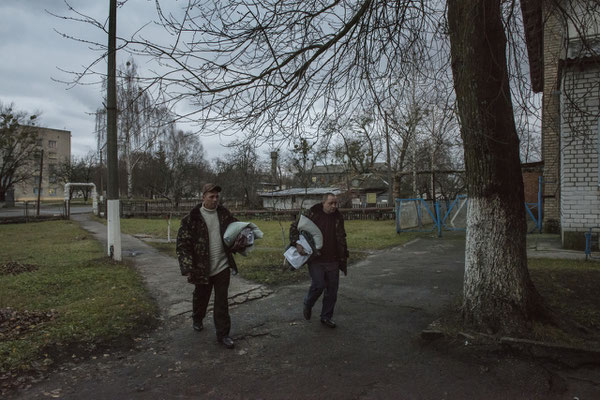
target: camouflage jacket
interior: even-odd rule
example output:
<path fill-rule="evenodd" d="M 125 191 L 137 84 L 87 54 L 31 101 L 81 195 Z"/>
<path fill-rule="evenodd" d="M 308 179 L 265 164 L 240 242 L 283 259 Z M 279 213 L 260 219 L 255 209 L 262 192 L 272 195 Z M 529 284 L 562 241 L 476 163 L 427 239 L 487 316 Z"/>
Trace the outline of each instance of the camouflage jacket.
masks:
<path fill-rule="evenodd" d="M 349 255 L 347 246 L 346 235 L 343 216 L 337 209 L 334 214 L 336 222 L 335 228 L 337 256 L 339 263 L 339 268 L 346 276 L 347 272 L 347 259 Z M 302 213 L 312 221 L 315 222 L 319 215 L 323 213 L 323 206 L 321 202 L 313 206 L 308 210 Z M 294 246 L 298 239 L 300 234 L 297 227 L 299 220 L 299 216 L 291 225 L 289 233 L 290 246 Z M 308 261 L 315 257 L 315 253 L 312 254 Z"/>
<path fill-rule="evenodd" d="M 200 211 L 201 205 L 197 205 L 182 219 L 180 228 L 178 232 L 177 239 L 176 250 L 182 275 L 188 275 L 188 282 L 195 284 L 208 284 L 210 266 L 208 229 Z M 222 238 L 228 225 L 237 220 L 225 207 L 218 205 L 217 212 L 220 226 L 221 236 Z M 237 267 L 232 252 L 228 251 L 227 245 L 223 244 L 227 256 L 229 267 L 237 274 Z"/>

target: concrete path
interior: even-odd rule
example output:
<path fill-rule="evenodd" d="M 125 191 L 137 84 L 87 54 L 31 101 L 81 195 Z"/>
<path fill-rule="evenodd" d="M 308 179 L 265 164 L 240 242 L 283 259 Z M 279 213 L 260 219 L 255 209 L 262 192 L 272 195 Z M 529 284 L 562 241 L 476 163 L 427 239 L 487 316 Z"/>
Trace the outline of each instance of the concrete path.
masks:
<path fill-rule="evenodd" d="M 44 399 L 48 398 L 125 400 L 160 399 L 358 399 L 486 399 L 600 399 L 600 370 L 594 366 L 561 365 L 545 360 L 522 358 L 500 348 L 481 347 L 466 340 L 450 343 L 443 341 L 423 342 L 420 332 L 449 307 L 462 288 L 464 256 L 464 239 L 459 235 L 446 235 L 443 239 L 423 238 L 401 247 L 378 252 L 359 263 L 349 266 L 349 275 L 341 277 L 339 297 L 334 317 L 339 326 L 332 330 L 319 323 L 320 303 L 314 307 L 312 321 L 303 320 L 302 299 L 307 289 L 308 283 L 273 288 L 270 295 L 232 307 L 232 335 L 237 344 L 234 350 L 228 350 L 216 343 L 211 321 L 205 321 L 206 329 L 199 333 L 193 331 L 185 311 L 192 289 L 184 285 L 173 260 L 151 251 L 143 243 L 124 237 L 123 248 L 131 252 L 141 251 L 132 259 L 158 297 L 161 307 L 170 317 L 147 337 L 137 338 L 135 350 L 109 352 L 84 362 L 66 363 L 46 380 L 14 396 L 19 399 Z M 87 230 L 100 227 L 81 221 Z M 291 273 L 307 273 L 305 268 Z"/>

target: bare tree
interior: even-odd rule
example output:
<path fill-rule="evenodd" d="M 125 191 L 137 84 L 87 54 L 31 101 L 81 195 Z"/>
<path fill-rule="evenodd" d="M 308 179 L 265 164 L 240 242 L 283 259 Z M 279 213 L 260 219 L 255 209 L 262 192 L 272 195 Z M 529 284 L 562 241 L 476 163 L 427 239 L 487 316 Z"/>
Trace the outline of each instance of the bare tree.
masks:
<path fill-rule="evenodd" d="M 36 152 L 38 151 L 38 133 L 35 124 L 38 117 L 34 114 L 29 115 L 24 112 L 16 110 L 12 104 L 7 106 L 0 103 L 0 202 L 5 201 L 7 191 L 14 187 L 14 185 L 29 180 L 34 174 L 32 167 Z"/>
<path fill-rule="evenodd" d="M 260 204 L 257 194 L 257 189 L 261 178 L 264 174 L 264 169 L 255 147 L 247 143 L 245 144 L 233 145 L 234 149 L 222 158 L 216 160 L 216 179 L 223 188 L 227 198 L 232 198 L 238 201 L 246 207 L 258 207 Z"/>
<path fill-rule="evenodd" d="M 171 130 L 163 142 L 161 147 L 164 149 L 166 168 L 163 183 L 162 195 L 171 200 L 175 206 L 185 197 L 197 197 L 210 172 L 205 159 L 204 149 L 202 144 L 196 135 L 180 130 Z"/>
<path fill-rule="evenodd" d="M 125 65 L 119 68 L 117 80 L 117 105 L 119 112 L 117 116 L 119 151 L 126 168 L 127 197 L 131 198 L 133 194 L 133 170 L 146 154 L 156 150 L 158 142 L 174 127 L 174 116 L 169 112 L 168 108 L 152 98 L 147 90 L 140 82 L 137 66 L 134 60 L 130 59 Z M 106 110 L 103 106 L 96 112 L 96 134 L 99 152 L 102 148 L 106 140 Z"/>
<path fill-rule="evenodd" d="M 65 160 L 59 163 L 54 174 L 58 181 L 65 183 L 91 183 L 94 179 L 98 165 L 96 155 L 92 152 L 80 157 L 73 156 L 70 160 Z M 70 187 L 69 192 L 69 199 L 72 199 L 73 194 L 77 191 L 80 191 L 85 201 L 87 201 L 92 188 L 87 187 Z"/>
<path fill-rule="evenodd" d="M 525 236 L 526 232 L 523 185 L 519 156 L 519 142 L 514 120 L 509 82 L 506 53 L 507 40 L 503 20 L 501 0 L 474 2 L 467 0 L 448 0 L 448 19 L 452 49 L 452 64 L 463 140 L 468 194 L 469 198 L 468 211 L 463 313 L 466 321 L 478 328 L 495 332 L 522 332 L 529 327 L 530 322 L 545 316 L 541 300 L 528 274 Z"/>
<path fill-rule="evenodd" d="M 323 129 L 325 133 L 324 139 L 333 143 L 332 150 L 336 159 L 345 165 L 346 169 L 350 172 L 356 174 L 360 174 L 369 173 L 374 171 L 375 164 L 379 157 L 383 152 L 382 136 L 377 129 L 373 116 L 368 114 L 360 114 L 344 121 L 334 120 L 330 120 Z"/>

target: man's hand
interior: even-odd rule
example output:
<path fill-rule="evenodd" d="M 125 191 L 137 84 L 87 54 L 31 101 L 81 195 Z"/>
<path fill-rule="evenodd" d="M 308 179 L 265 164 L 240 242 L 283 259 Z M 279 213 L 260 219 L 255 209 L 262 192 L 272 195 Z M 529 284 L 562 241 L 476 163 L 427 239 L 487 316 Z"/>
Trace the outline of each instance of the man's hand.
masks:
<path fill-rule="evenodd" d="M 295 246 L 299 254 L 303 256 L 307 255 L 307 254 L 304 249 L 302 245 L 298 244 L 295 245 L 297 246 Z"/>

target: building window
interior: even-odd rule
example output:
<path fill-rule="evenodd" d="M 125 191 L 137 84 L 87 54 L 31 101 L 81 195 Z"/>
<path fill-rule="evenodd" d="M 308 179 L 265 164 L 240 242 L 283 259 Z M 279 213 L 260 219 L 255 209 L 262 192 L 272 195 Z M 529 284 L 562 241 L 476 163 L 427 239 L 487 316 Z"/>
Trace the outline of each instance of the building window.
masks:
<path fill-rule="evenodd" d="M 50 164 L 48 168 L 49 182 L 50 183 L 56 183 L 57 181 L 56 164 Z"/>
<path fill-rule="evenodd" d="M 38 187 L 34 187 L 33 190 L 34 195 L 37 195 L 38 193 Z M 40 195 L 44 194 L 43 193 L 43 188 L 42 191 L 41 190 Z"/>
<path fill-rule="evenodd" d="M 56 152 L 49 152 L 48 154 L 48 158 L 52 160 L 54 160 L 58 157 L 57 156 Z"/>
<path fill-rule="evenodd" d="M 34 185 L 37 187 L 40 183 L 40 176 L 35 176 L 33 177 L 34 183 Z"/>
<path fill-rule="evenodd" d="M 48 143 L 48 148 L 56 148 L 57 142 L 54 140 L 49 140 Z"/>
<path fill-rule="evenodd" d="M 49 196 L 56 196 L 56 189 L 54 188 L 49 188 Z"/>

